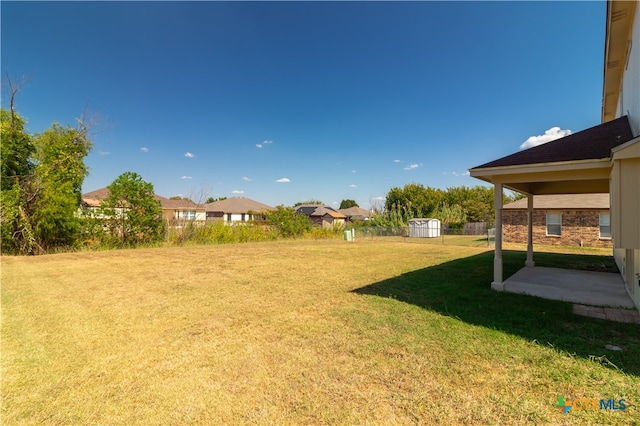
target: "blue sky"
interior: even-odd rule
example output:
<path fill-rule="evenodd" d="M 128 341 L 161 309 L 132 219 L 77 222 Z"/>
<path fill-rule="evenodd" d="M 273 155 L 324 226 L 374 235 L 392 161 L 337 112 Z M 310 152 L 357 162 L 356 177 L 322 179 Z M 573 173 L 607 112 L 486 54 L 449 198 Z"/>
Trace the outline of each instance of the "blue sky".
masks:
<path fill-rule="evenodd" d="M 16 81 L 27 75 L 30 81 L 19 93 L 16 104 L 19 113 L 27 119 L 29 132 L 40 132 L 55 122 L 73 125 L 86 107 L 97 120 L 84 193 L 106 186 L 124 171 L 134 171 L 153 184 L 157 193 L 166 197 L 181 195 L 193 198 L 244 196 L 273 206 L 315 199 L 336 206 L 344 199 L 354 199 L 364 208 L 379 204 L 390 188 L 413 182 L 439 188 L 483 184 L 467 175 L 468 169 L 531 145 L 600 124 L 606 2 L 13 2 L 1 1 L 1 54 L 3 79 L 7 73 Z"/>

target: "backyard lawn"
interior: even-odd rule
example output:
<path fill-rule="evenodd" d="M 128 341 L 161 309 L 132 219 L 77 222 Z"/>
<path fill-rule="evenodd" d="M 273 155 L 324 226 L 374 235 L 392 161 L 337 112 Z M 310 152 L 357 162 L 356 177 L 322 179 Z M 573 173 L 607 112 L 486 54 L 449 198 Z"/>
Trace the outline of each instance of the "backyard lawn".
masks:
<path fill-rule="evenodd" d="M 493 253 L 482 247 L 375 240 L 302 240 L 258 243 L 73 253 L 32 257 L 2 257 L 2 359 L 2 424 L 234 424 L 634 424 L 640 416 L 640 326 L 573 316 L 571 304 L 491 291 Z M 577 254 L 566 248 L 560 253 L 536 253 L 536 265 L 611 270 L 613 262 L 600 251 Z M 504 253 L 505 278 L 524 265 L 525 252 L 513 249 Z M 587 401 L 565 414 L 555 406 L 561 396 L 567 401 Z M 613 399 L 620 410 L 592 409 L 591 402 Z M 621 346 L 620 352 L 605 349 L 605 345 Z"/>

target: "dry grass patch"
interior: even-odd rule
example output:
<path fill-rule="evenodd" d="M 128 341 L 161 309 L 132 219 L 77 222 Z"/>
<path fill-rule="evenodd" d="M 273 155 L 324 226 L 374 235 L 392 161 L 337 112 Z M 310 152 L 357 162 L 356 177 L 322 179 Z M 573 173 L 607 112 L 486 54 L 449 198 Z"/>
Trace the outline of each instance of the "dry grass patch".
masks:
<path fill-rule="evenodd" d="M 632 401 L 640 400 L 639 363 L 614 360 L 625 367 L 617 371 L 581 355 L 580 337 L 559 349 L 548 344 L 559 339 L 543 322 L 536 341 L 515 325 L 507 331 L 493 325 L 502 317 L 483 307 L 488 300 L 505 304 L 506 314 L 513 315 L 508 305 L 516 302 L 548 307 L 547 314 L 574 326 L 585 320 L 591 334 L 604 332 L 598 321 L 571 316 L 564 304 L 489 291 L 491 256 L 481 248 L 409 244 L 401 242 L 282 241 L 219 246 L 151 249 L 2 258 L 2 424 L 372 424 L 569 423 L 573 421 L 627 423 L 638 411 L 632 406 L 625 412 L 559 414 L 552 406 L 559 394 L 589 397 L 624 397 Z M 612 330 L 626 335 L 625 346 L 638 345 L 640 334 L 617 324 Z M 362 290 L 373 287 L 390 292 L 386 295 Z M 469 264 L 456 264 L 457 259 L 473 259 Z M 586 342 L 585 351 L 600 344 Z M 461 303 L 457 297 L 470 297 Z"/>

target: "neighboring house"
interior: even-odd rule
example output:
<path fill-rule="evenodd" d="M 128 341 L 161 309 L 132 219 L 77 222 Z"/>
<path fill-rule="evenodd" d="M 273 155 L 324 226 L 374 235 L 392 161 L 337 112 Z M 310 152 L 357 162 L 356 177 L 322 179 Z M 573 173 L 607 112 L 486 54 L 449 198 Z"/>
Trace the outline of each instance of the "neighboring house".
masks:
<path fill-rule="evenodd" d="M 212 221 L 217 220 L 229 224 L 233 224 L 244 223 L 248 221 L 259 220 L 264 220 L 267 212 L 275 209 L 270 206 L 248 198 L 242 197 L 232 197 L 226 199 L 209 203 L 204 205 L 206 212 L 206 221 Z"/>
<path fill-rule="evenodd" d="M 612 248 L 609 203 L 609 194 L 554 194 L 552 195 L 537 195 L 533 197 L 533 242 L 540 244 L 563 245 Z M 528 200 L 524 198 L 503 206 L 503 242 L 527 243 L 528 234 L 527 225 Z"/>
<path fill-rule="evenodd" d="M 162 210 L 163 216 L 170 224 L 183 221 L 187 221 L 204 222 L 206 217 L 205 210 L 203 205 L 198 205 L 192 201 L 183 199 L 177 200 L 173 200 L 154 194 L 154 198 L 159 201 Z M 92 212 L 96 213 L 101 206 L 103 200 L 109 196 L 109 188 L 102 188 L 100 189 L 86 193 L 82 195 L 82 209 L 86 212 Z"/>
<path fill-rule="evenodd" d="M 347 218 L 344 214 L 328 206 L 318 205 L 304 204 L 296 207 L 295 209 L 296 213 L 306 215 L 315 224 L 319 225 L 323 228 L 327 229 L 344 226 Z"/>
<path fill-rule="evenodd" d="M 178 224 L 184 221 L 191 221 L 203 224 L 206 219 L 206 212 L 203 204 L 197 204 L 191 200 L 179 199 L 169 199 L 156 195 L 153 197 L 160 201 L 163 214 L 163 216 L 171 224 Z"/>
<path fill-rule="evenodd" d="M 336 210 L 343 214 L 348 222 L 365 221 L 369 220 L 372 215 L 370 211 L 361 208 L 356 206 L 348 208 Z"/>
<path fill-rule="evenodd" d="M 640 307 L 640 81 L 640 8 L 635 1 L 608 1 L 606 21 L 602 124 L 548 143 L 524 150 L 470 169 L 470 175 L 493 184 L 495 188 L 496 232 L 493 289 L 504 291 L 502 252 L 503 204 L 503 188 L 509 188 L 527 195 L 527 255 L 526 266 L 533 266 L 533 230 L 534 196 L 552 194 L 577 194 L 610 193 L 610 221 L 614 257 L 623 277 L 628 292 L 636 305 Z"/>

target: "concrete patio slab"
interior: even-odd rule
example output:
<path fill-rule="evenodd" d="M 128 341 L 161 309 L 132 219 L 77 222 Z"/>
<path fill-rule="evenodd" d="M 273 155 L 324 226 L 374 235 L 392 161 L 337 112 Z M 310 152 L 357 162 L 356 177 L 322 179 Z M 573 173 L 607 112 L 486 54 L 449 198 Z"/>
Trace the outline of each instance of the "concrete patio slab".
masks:
<path fill-rule="evenodd" d="M 525 267 L 504 281 L 504 291 L 530 295 L 555 300 L 559 300 L 593 306 L 620 307 L 630 309 L 635 309 L 635 305 L 626 290 L 621 276 L 617 273 L 597 272 L 541 267 Z"/>

